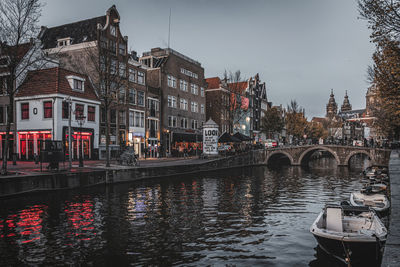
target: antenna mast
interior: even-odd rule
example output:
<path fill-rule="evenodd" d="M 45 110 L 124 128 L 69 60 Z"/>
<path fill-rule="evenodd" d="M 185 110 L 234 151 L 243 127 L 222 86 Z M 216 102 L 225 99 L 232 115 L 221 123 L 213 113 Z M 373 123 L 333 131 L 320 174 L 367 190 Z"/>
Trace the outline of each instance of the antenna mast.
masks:
<path fill-rule="evenodd" d="M 168 39 L 168 50 L 170 47 L 170 35 L 171 21 L 171 9 L 170 7 L 169 20 L 169 24 Z"/>

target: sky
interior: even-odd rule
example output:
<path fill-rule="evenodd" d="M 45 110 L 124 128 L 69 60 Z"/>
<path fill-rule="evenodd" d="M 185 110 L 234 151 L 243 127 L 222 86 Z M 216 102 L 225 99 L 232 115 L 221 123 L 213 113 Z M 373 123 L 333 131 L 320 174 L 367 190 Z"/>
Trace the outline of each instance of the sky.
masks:
<path fill-rule="evenodd" d="M 168 47 L 168 24 L 171 9 L 171 18 L 170 47 L 179 52 L 200 62 L 204 68 L 206 77 L 222 76 L 225 70 L 234 72 L 240 70 L 244 79 L 258 74 L 267 87 L 267 97 L 273 104 L 286 106 L 292 100 L 296 100 L 300 106 L 305 108 L 307 117 L 324 116 L 331 89 L 334 90 L 336 102 L 341 106 L 346 89 L 353 109 L 365 108 L 365 96 L 368 86 L 366 75 L 368 65 L 372 65 L 372 55 L 375 47 L 370 41 L 370 31 L 366 22 L 358 17 L 357 0 L 163 0 L 47 0 L 43 9 L 40 25 L 51 27 L 103 15 L 114 3 L 121 16 L 120 26 L 122 34 L 129 37 L 129 47 L 140 55 L 154 47 Z"/>

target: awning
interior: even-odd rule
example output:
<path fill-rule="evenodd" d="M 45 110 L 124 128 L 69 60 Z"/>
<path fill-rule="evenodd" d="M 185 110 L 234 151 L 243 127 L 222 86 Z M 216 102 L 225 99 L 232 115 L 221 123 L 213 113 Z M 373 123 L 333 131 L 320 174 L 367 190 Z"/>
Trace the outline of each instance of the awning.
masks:
<path fill-rule="evenodd" d="M 237 142 L 241 142 L 241 140 L 233 136 L 226 132 L 220 136 L 218 140 L 219 143 L 228 143 Z"/>
<path fill-rule="evenodd" d="M 252 140 L 251 138 L 247 136 L 242 134 L 243 133 L 238 132 L 233 135 L 233 136 L 241 140 L 242 141 L 252 141 Z"/>
<path fill-rule="evenodd" d="M 173 142 L 202 142 L 203 138 L 203 136 L 199 134 L 181 133 L 173 133 L 172 143 Z"/>

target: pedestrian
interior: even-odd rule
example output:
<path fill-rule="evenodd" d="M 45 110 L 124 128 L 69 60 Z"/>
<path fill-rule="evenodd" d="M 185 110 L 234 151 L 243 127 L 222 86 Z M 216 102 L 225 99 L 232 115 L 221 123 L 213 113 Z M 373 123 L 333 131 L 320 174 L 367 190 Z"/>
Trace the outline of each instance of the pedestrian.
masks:
<path fill-rule="evenodd" d="M 188 151 L 186 147 L 184 149 L 184 158 L 187 158 L 188 156 Z"/>

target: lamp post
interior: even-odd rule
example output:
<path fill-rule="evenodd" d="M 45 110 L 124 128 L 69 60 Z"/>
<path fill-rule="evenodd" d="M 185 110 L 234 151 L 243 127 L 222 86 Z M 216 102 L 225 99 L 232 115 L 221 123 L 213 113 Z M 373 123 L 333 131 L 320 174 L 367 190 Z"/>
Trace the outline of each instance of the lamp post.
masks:
<path fill-rule="evenodd" d="M 82 131 L 82 127 L 86 118 L 81 112 L 83 112 L 84 111 L 79 111 L 79 113 L 76 119 L 78 122 L 80 130 L 79 137 L 80 135 L 81 146 L 78 153 L 79 153 L 79 167 L 84 167 L 83 158 L 83 148 Z"/>

